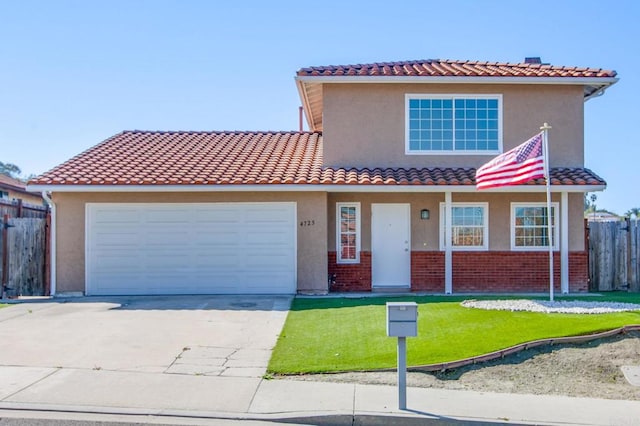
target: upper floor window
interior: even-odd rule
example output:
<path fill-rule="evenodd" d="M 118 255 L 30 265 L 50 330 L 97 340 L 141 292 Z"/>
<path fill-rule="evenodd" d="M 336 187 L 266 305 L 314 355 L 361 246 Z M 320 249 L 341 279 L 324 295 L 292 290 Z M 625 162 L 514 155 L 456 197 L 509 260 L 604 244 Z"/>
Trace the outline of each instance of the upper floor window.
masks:
<path fill-rule="evenodd" d="M 501 152 L 502 144 L 502 137 L 501 133 L 502 125 L 502 95 L 458 95 L 426 94 L 406 94 L 406 154 L 497 154 Z"/>

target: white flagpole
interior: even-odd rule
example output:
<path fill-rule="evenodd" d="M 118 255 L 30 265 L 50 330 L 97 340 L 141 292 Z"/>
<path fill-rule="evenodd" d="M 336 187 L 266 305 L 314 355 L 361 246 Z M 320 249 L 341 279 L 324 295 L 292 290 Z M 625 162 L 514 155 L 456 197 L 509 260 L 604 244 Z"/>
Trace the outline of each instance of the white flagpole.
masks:
<path fill-rule="evenodd" d="M 548 130 L 552 128 L 546 121 L 540 129 L 543 131 L 543 146 L 544 166 L 544 170 L 546 185 L 547 211 L 547 233 L 549 254 L 550 296 L 550 301 L 554 301 L 554 279 L 553 244 L 552 221 L 551 202 L 550 179 L 550 171 L 548 145 Z"/>

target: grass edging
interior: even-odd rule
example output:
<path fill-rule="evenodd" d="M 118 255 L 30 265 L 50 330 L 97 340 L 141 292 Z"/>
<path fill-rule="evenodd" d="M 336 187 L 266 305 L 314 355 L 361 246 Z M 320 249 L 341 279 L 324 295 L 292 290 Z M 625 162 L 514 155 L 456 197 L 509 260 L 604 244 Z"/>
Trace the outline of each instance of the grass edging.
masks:
<path fill-rule="evenodd" d="M 620 334 L 624 334 L 634 331 L 640 331 L 640 324 L 634 324 L 598 333 L 575 336 L 560 337 L 536 340 L 520 344 L 486 354 L 448 362 L 407 367 L 407 371 L 424 372 L 444 371 L 458 368 L 473 364 L 482 363 L 504 357 L 525 350 L 546 345 L 578 343 L 582 343 L 603 338 L 611 337 Z M 324 372 L 320 374 L 337 374 L 355 372 L 394 372 L 398 368 L 382 368 L 384 369 L 356 370 L 348 370 Z M 275 375 L 284 377 L 288 376 L 297 375 L 314 374 L 312 373 L 302 373 L 284 374 L 280 373 Z"/>
<path fill-rule="evenodd" d="M 590 334 L 576 336 L 560 337 L 537 340 L 520 344 L 486 354 L 449 362 L 407 367 L 407 371 L 421 371 L 425 372 L 442 371 L 458 368 L 465 366 L 489 361 L 500 358 L 528 349 L 540 346 L 558 344 L 581 343 L 613 336 L 619 334 L 625 334 L 632 331 L 640 331 L 640 324 L 633 324 L 624 326 L 616 329 Z M 375 371 L 379 372 L 396 371 L 396 368 L 385 368 L 387 369 L 367 370 L 372 372 Z"/>

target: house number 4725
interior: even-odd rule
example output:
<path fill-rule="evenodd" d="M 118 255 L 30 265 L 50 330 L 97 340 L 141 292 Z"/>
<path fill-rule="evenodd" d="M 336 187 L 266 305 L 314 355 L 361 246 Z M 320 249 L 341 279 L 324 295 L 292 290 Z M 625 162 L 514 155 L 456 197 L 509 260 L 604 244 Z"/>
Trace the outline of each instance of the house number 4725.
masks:
<path fill-rule="evenodd" d="M 300 226 L 302 227 L 306 227 L 315 225 L 315 221 L 313 220 L 304 220 L 300 222 Z"/>

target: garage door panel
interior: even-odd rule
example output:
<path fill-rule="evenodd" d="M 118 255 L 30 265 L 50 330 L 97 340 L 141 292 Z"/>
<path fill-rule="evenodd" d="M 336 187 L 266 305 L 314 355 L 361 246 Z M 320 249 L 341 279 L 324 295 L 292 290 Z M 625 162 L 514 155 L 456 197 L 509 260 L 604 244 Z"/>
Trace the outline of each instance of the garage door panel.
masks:
<path fill-rule="evenodd" d="M 216 247 L 223 246 L 238 246 L 241 240 L 241 236 L 239 232 L 235 232 L 223 230 L 208 230 L 206 229 L 196 234 L 193 239 L 194 243 L 200 246 Z"/>
<path fill-rule="evenodd" d="M 276 230 L 271 230 L 267 231 L 263 230 L 259 230 L 253 231 L 249 230 L 246 234 L 246 243 L 253 245 L 284 245 L 289 246 L 289 242 L 292 236 L 288 233 L 283 232 L 279 232 Z"/>
<path fill-rule="evenodd" d="M 164 249 L 175 249 L 172 251 L 178 252 L 184 248 L 192 245 L 193 243 L 189 236 L 183 233 L 173 232 L 167 232 L 160 234 L 144 234 L 141 236 L 142 244 L 151 247 L 156 247 Z"/>
<path fill-rule="evenodd" d="M 242 262 L 241 256 L 234 254 L 227 254 L 229 255 L 211 256 L 213 257 L 203 256 L 197 256 L 194 260 L 194 269 L 202 271 L 235 271 L 240 269 Z"/>
<path fill-rule="evenodd" d="M 240 222 L 239 221 L 237 208 L 225 207 L 221 207 L 210 207 L 196 208 L 193 213 L 194 220 L 198 223 L 209 224 L 217 224 L 226 225 Z"/>
<path fill-rule="evenodd" d="M 123 292 L 128 292 L 132 287 L 132 283 L 140 282 L 140 274 L 114 273 L 111 274 L 98 274 L 95 278 L 96 294 L 126 294 Z"/>
<path fill-rule="evenodd" d="M 95 263 L 95 271 L 101 272 L 105 271 L 106 272 L 113 271 L 114 273 L 120 270 L 126 270 L 131 271 L 136 270 L 140 270 L 141 260 L 142 255 L 136 250 L 122 250 L 120 251 L 102 251 L 100 256 L 94 256 L 91 260 L 94 265 Z"/>
<path fill-rule="evenodd" d="M 174 204 L 87 204 L 87 294 L 217 294 L 258 293 L 295 293 L 296 281 L 296 223 L 294 203 L 238 203 L 186 204 L 178 207 Z"/>
<path fill-rule="evenodd" d="M 145 222 L 151 224 L 185 224 L 190 221 L 191 211 L 186 208 L 177 208 L 173 207 L 169 208 L 156 208 L 145 209 L 143 212 Z"/>
<path fill-rule="evenodd" d="M 150 255 L 142 256 L 143 260 L 143 268 L 147 271 L 163 271 L 167 273 L 174 271 L 179 271 L 184 272 L 190 270 L 190 258 L 186 255 L 177 255 L 169 253 L 154 253 L 154 255 Z"/>
<path fill-rule="evenodd" d="M 138 209 L 116 208 L 117 209 L 103 210 L 99 210 L 95 212 L 94 219 L 94 223 L 105 224 L 116 224 L 120 225 L 127 224 L 136 224 L 140 221 Z"/>
<path fill-rule="evenodd" d="M 97 238 L 100 242 L 99 245 L 104 248 L 111 247 L 123 247 L 132 246 L 137 247 L 139 243 L 139 234 L 136 230 L 129 232 L 123 232 L 120 228 L 120 230 L 112 232 L 101 232 L 97 234 Z"/>

